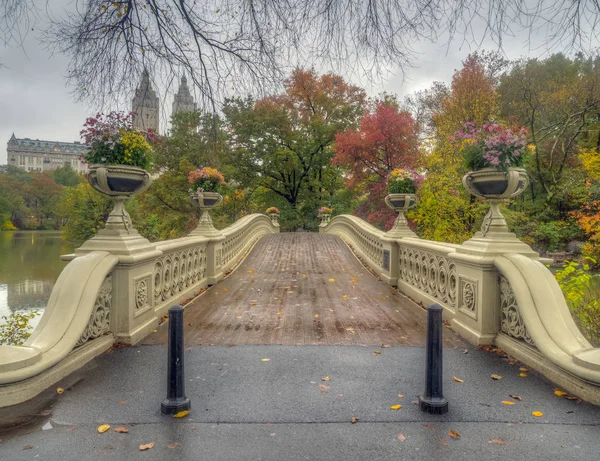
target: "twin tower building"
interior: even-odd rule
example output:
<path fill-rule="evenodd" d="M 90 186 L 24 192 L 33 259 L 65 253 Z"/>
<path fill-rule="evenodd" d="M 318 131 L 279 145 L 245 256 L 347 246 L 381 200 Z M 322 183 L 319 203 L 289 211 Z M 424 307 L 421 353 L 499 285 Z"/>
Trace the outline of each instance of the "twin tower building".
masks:
<path fill-rule="evenodd" d="M 132 111 L 134 114 L 133 125 L 136 130 L 144 130 L 152 129 L 155 133 L 159 133 L 159 99 L 151 84 L 148 72 L 144 69 L 139 87 L 136 89 L 134 97 L 132 101 Z M 187 111 L 193 111 L 197 108 L 189 89 L 187 79 L 184 74 L 181 81 L 179 88 L 175 95 L 172 110 L 172 114 Z"/>

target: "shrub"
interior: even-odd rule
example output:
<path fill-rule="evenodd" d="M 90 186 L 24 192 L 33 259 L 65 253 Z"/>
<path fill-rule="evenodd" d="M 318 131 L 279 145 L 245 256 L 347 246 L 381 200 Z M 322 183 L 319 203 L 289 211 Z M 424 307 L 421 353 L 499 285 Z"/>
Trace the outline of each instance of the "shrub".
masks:
<path fill-rule="evenodd" d="M 33 328 L 30 324 L 30 322 L 39 312 L 32 310 L 25 313 L 15 313 L 1 317 L 2 323 L 0 326 L 0 345 L 10 345 L 21 346 L 28 339 L 32 332 Z"/>

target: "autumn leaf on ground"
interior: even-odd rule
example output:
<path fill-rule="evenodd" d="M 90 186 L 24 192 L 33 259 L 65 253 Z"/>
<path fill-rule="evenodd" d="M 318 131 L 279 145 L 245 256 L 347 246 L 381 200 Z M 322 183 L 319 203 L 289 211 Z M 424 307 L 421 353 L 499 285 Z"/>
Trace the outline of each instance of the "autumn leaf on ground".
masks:
<path fill-rule="evenodd" d="M 58 394 L 62 394 L 64 393 L 64 389 L 59 387 L 59 388 L 56 389 L 56 391 Z"/>
<path fill-rule="evenodd" d="M 520 375 L 518 376 L 523 377 L 527 377 L 527 374 L 525 373 L 520 373 Z"/>
<path fill-rule="evenodd" d="M 579 398 L 574 396 L 566 396 L 565 398 L 568 400 L 579 400 Z"/>
<path fill-rule="evenodd" d="M 106 424 L 101 424 L 103 425 L 98 426 L 97 431 L 100 433 L 104 433 L 110 429 L 110 425 Z"/>
<path fill-rule="evenodd" d="M 381 351 L 379 350 L 375 350 L 374 353 L 376 355 L 380 355 L 381 353 Z"/>
<path fill-rule="evenodd" d="M 333 378 L 331 376 L 327 376 L 321 379 L 323 381 L 329 381 Z"/>
<path fill-rule="evenodd" d="M 381 301 L 385 301 L 387 299 L 385 297 L 381 297 L 380 299 Z"/>
<path fill-rule="evenodd" d="M 488 442 L 491 443 L 501 445 L 507 445 L 505 444 L 507 443 L 500 439 L 493 439 Z"/>
<path fill-rule="evenodd" d="M 443 439 L 439 441 L 441 442 L 440 443 L 445 446 L 449 445 L 448 444 L 447 440 Z"/>
<path fill-rule="evenodd" d="M 354 424 L 359 421 L 359 417 L 354 417 L 351 419 L 351 423 Z"/>
<path fill-rule="evenodd" d="M 519 369 L 521 372 L 525 372 L 529 371 L 528 368 L 524 367 L 520 367 Z"/>
<path fill-rule="evenodd" d="M 255 272 L 253 270 L 249 270 L 248 273 L 252 274 Z"/>
<path fill-rule="evenodd" d="M 502 376 L 495 374 L 493 374 L 489 377 L 494 380 L 498 380 L 502 379 Z"/>
<path fill-rule="evenodd" d="M 326 389 L 330 389 L 330 386 L 329 386 L 325 384 L 319 384 L 319 388 Z"/>
<path fill-rule="evenodd" d="M 465 381 L 461 379 L 460 379 L 455 376 L 454 375 L 454 380 L 459 383 L 463 383 Z"/>
<path fill-rule="evenodd" d="M 459 434 L 455 431 L 454 430 L 450 430 L 450 433 L 449 431 L 448 436 L 455 438 L 457 438 L 457 439 L 461 437 L 460 434 Z"/>
<path fill-rule="evenodd" d="M 125 400 L 121 400 L 120 399 L 119 404 L 123 405 L 127 404 L 127 401 Z"/>
<path fill-rule="evenodd" d="M 437 430 L 436 426 L 431 425 L 431 424 L 426 423 L 424 424 L 423 425 L 423 426 L 429 429 Z"/>
<path fill-rule="evenodd" d="M 563 391 L 557 390 L 556 391 L 555 389 L 554 394 L 559 397 L 563 397 L 563 396 L 567 395 L 567 393 Z"/>
<path fill-rule="evenodd" d="M 396 405 L 394 405 L 390 407 L 390 409 L 395 411 L 400 409 L 403 406 L 399 404 Z"/>
<path fill-rule="evenodd" d="M 154 447 L 155 443 L 156 442 L 150 442 L 152 443 L 144 444 L 139 445 L 139 450 L 141 451 L 145 451 L 150 449 Z"/>
<path fill-rule="evenodd" d="M 403 398 L 405 396 L 402 394 L 398 394 L 399 399 L 400 398 Z"/>
<path fill-rule="evenodd" d="M 406 439 L 404 435 L 400 433 L 399 435 L 398 433 L 397 439 L 400 441 L 405 441 Z"/>
<path fill-rule="evenodd" d="M 335 279 L 331 278 L 330 277 L 329 282 L 335 282 Z"/>
<path fill-rule="evenodd" d="M 319 318 L 319 314 L 315 314 L 314 316 L 315 318 Z"/>
<path fill-rule="evenodd" d="M 178 447 L 182 444 L 179 442 L 175 442 L 173 443 L 168 445 L 168 448 L 173 449 Z"/>
<path fill-rule="evenodd" d="M 505 405 L 515 405 L 515 402 L 509 401 L 503 401 L 501 402 Z"/>
<path fill-rule="evenodd" d="M 343 295 L 342 298 L 343 299 L 347 299 L 347 295 Z"/>
<path fill-rule="evenodd" d="M 33 446 L 31 445 L 27 445 L 23 447 L 22 450 L 28 450 L 33 449 Z"/>
<path fill-rule="evenodd" d="M 350 327 L 351 328 L 346 328 L 347 331 L 354 332 L 355 331 L 354 328 Z"/>
<path fill-rule="evenodd" d="M 187 416 L 191 412 L 188 410 L 183 410 L 173 415 L 174 418 L 182 418 Z"/>
<path fill-rule="evenodd" d="M 533 414 L 532 415 L 536 417 L 539 417 L 543 416 L 543 413 L 539 411 L 535 411 L 531 413 Z"/>
<path fill-rule="evenodd" d="M 271 360 L 270 358 L 264 358 L 260 360 L 263 362 L 267 362 Z"/>
<path fill-rule="evenodd" d="M 516 400 L 517 400 L 521 401 L 522 399 L 522 397 L 521 396 L 509 394 L 510 397 Z"/>

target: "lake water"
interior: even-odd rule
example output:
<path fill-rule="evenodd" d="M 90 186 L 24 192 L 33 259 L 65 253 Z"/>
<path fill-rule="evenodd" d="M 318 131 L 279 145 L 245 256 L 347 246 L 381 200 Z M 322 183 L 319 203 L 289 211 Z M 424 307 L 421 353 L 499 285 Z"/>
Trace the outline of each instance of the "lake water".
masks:
<path fill-rule="evenodd" d="M 19 311 L 34 309 L 42 311 L 46 305 L 55 282 L 67 262 L 60 260 L 60 254 L 73 253 L 73 248 L 62 240 L 60 232 L 50 231 L 19 231 L 15 232 L 0 232 L 0 317 Z M 31 325 L 37 324 L 37 319 Z"/>

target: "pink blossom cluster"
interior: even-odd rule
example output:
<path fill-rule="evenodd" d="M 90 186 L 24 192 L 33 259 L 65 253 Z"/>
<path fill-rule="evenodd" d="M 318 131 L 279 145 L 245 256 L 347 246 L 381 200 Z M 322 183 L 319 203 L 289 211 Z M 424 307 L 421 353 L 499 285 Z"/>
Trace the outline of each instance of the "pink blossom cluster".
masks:
<path fill-rule="evenodd" d="M 114 111 L 107 114 L 97 113 L 95 117 L 91 117 L 87 118 L 83 129 L 80 134 L 86 144 L 92 144 L 94 143 L 104 145 L 113 151 L 120 138 L 122 131 L 131 130 L 133 125 L 133 112 L 127 113 Z"/>
<path fill-rule="evenodd" d="M 474 122 L 467 122 L 463 126 L 450 140 L 458 140 L 467 141 L 468 144 L 479 147 L 481 157 L 489 166 L 498 167 L 517 165 L 522 164 L 522 157 L 525 151 L 527 142 L 527 128 L 516 126 L 508 127 L 498 124 L 484 124 L 481 129 L 476 128 Z"/>

